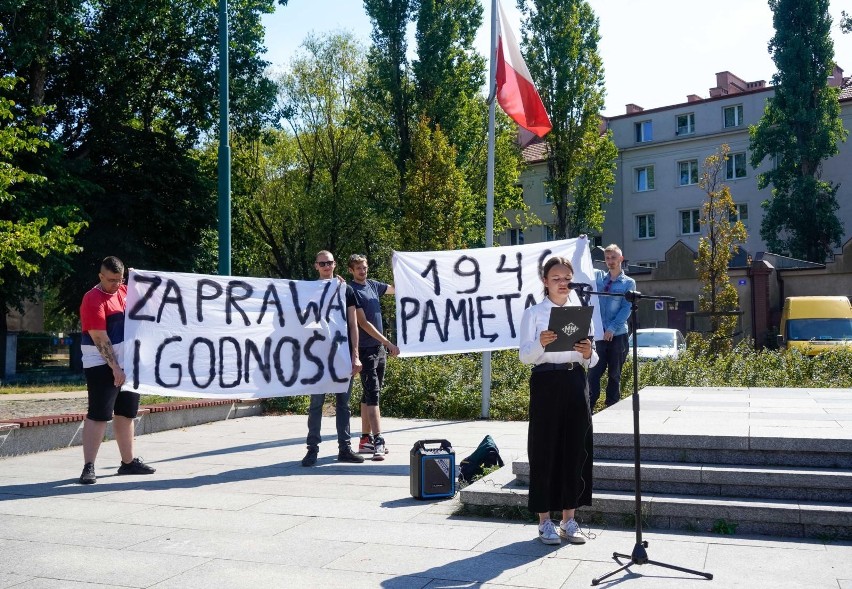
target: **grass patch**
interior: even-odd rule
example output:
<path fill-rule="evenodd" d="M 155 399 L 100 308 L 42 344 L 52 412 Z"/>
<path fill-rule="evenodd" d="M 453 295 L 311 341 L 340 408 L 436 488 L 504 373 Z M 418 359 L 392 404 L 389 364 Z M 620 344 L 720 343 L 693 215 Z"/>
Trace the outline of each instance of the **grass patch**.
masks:
<path fill-rule="evenodd" d="M 52 382 L 44 383 L 22 383 L 0 384 L 0 395 L 9 394 L 26 394 L 49 393 L 86 390 L 86 385 L 81 376 L 79 381 Z"/>

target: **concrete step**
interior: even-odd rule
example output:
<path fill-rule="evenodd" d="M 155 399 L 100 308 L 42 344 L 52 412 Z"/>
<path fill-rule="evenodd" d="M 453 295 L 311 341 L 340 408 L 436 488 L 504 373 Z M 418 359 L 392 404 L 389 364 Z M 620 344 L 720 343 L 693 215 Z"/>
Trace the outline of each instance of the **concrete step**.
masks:
<path fill-rule="evenodd" d="M 852 503 L 852 469 L 824 469 L 800 467 L 775 467 L 693 464 L 648 461 L 642 463 L 641 478 L 643 493 L 674 493 L 682 495 L 697 495 L 717 497 L 819 502 Z M 594 464 L 594 491 L 631 491 L 635 488 L 634 461 L 596 460 Z M 517 461 L 512 463 L 512 471 L 518 480 L 526 485 L 529 481 L 529 464 L 525 461 Z"/>
<path fill-rule="evenodd" d="M 818 538 L 823 540 L 852 538 L 852 504 L 840 502 L 815 502 L 755 499 L 654 492 L 643 492 L 640 503 L 640 510 L 643 528 L 681 530 L 727 534 L 754 534 Z M 461 504 L 496 509 L 508 507 L 526 508 L 528 488 L 513 475 L 512 466 L 508 465 L 461 490 L 460 495 Z M 629 491 L 594 491 L 592 506 L 578 509 L 578 517 L 584 522 L 623 528 L 635 527 L 636 509 L 635 491 Z"/>
<path fill-rule="evenodd" d="M 730 464 L 764 466 L 768 465 L 781 466 L 852 469 L 852 439 L 840 437 L 834 438 L 814 438 L 806 435 L 796 436 L 793 429 L 789 437 L 771 436 L 745 436 L 662 434 L 640 434 L 640 451 L 642 461 L 712 464 Z M 633 434 L 602 432 L 594 434 L 594 450 L 596 459 L 632 461 L 634 457 Z"/>

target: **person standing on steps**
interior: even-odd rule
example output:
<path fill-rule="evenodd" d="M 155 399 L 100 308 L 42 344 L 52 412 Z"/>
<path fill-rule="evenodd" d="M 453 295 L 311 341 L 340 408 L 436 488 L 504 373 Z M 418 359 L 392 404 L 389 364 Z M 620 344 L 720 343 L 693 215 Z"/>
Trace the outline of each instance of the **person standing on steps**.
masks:
<path fill-rule="evenodd" d="M 124 323 L 127 289 L 123 279 L 125 267 L 121 260 L 113 256 L 108 256 L 101 262 L 98 283 L 84 295 L 80 309 L 82 335 L 81 342 L 82 361 L 88 392 L 88 408 L 83 427 L 83 443 L 84 467 L 79 480 L 79 484 L 92 484 L 96 483 L 95 461 L 109 421 L 113 421 L 113 432 L 122 460 L 117 472 L 120 475 L 146 475 L 154 473 L 155 469 L 144 463 L 142 459 L 134 456 L 134 420 L 138 413 L 140 394 L 121 389 L 127 378 L 122 368 L 123 354 Z"/>
<path fill-rule="evenodd" d="M 603 373 L 607 369 L 607 380 L 604 404 L 608 407 L 620 401 L 620 384 L 622 369 L 628 355 L 628 321 L 631 311 L 631 304 L 624 296 L 599 296 L 598 301 L 601 319 L 604 332 L 601 338 L 596 341 L 596 351 L 600 360 L 589 372 L 589 387 L 590 405 L 593 410 L 600 396 L 600 386 Z M 628 291 L 636 291 L 636 282 L 624 273 L 622 265 L 624 259 L 620 248 L 614 243 L 605 248 L 605 261 L 608 272 L 595 269 L 596 291 L 622 294 Z"/>
<path fill-rule="evenodd" d="M 347 393 L 335 393 L 336 407 L 336 425 L 338 440 L 338 462 L 363 463 L 365 459 L 351 450 L 350 418 L 352 413 L 349 404 L 354 375 L 361 371 L 362 366 L 358 353 L 358 335 L 356 311 L 358 304 L 354 291 L 343 279 L 338 277 L 340 283 L 339 287 L 345 290 L 345 304 L 350 354 L 352 359 L 352 370 Z M 311 394 L 308 418 L 307 453 L 300 463 L 304 468 L 316 465 L 321 437 L 321 428 L 322 410 L 326 394 Z M 326 250 L 321 250 L 316 254 L 314 266 L 321 280 L 333 280 L 336 263 L 332 254 Z"/>
<path fill-rule="evenodd" d="M 519 334 L 519 358 L 522 363 L 533 364 L 530 377 L 528 442 L 529 478 L 528 509 L 539 517 L 539 540 L 545 544 L 560 544 L 562 538 L 573 544 L 584 544 L 585 540 L 574 517 L 578 507 L 591 505 L 592 495 L 593 435 L 591 414 L 586 389 L 586 370 L 598 361 L 592 342 L 594 336 L 592 327 L 588 338 L 580 339 L 570 351 L 548 351 L 546 347 L 557 339 L 557 334 L 549 329 L 550 312 L 554 307 L 581 306 L 580 297 L 570 286 L 573 275 L 573 266 L 567 258 L 553 256 L 544 263 L 542 274 L 545 298 L 541 302 L 526 309 L 523 314 Z M 552 511 L 561 511 L 562 519 L 557 527 L 551 519 Z"/>
<path fill-rule="evenodd" d="M 359 355 L 363 363 L 361 374 L 362 390 L 361 411 L 362 433 L 359 442 L 359 453 L 372 453 L 375 461 L 384 460 L 388 448 L 381 432 L 381 420 L 379 404 L 386 366 L 386 348 L 392 357 L 399 355 L 399 348 L 384 336 L 380 297 L 384 295 L 393 295 L 395 291 L 393 286 L 379 281 L 367 278 L 368 264 L 365 256 L 353 253 L 348 260 L 348 269 L 353 278 L 350 284 L 354 290 L 361 308 L 357 310 L 359 330 Z"/>

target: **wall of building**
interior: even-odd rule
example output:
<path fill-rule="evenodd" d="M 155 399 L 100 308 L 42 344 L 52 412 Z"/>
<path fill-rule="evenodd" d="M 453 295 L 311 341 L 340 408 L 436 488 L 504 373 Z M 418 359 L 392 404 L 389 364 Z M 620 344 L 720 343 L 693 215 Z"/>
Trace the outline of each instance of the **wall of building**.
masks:
<path fill-rule="evenodd" d="M 693 95 L 684 103 L 647 110 L 628 104 L 629 114 L 608 118 L 607 122 L 619 151 L 612 201 L 607 205 L 601 243 L 619 243 L 630 262 L 654 263 L 664 260 L 667 250 L 680 241 L 697 251 L 700 233 L 683 233 L 681 211 L 700 210 L 706 195 L 697 184 L 680 185 L 679 162 L 697 161 L 699 175 L 705 159 L 717 151 L 722 144 L 728 144 L 732 154 L 744 154 L 747 163 L 750 158 L 748 127 L 760 121 L 767 99 L 775 92 L 761 81 L 747 82 L 728 72 L 716 74 L 716 86 L 710 89 L 711 98 L 703 99 Z M 749 235 L 743 249 L 754 255 L 767 249 L 759 233 L 763 213 L 761 202 L 771 196 L 769 189 L 758 190 L 757 175 L 773 163 L 766 161 L 756 170 L 746 163 L 745 177 L 721 180 L 730 188 L 734 203 L 747 206 L 748 219 L 743 220 Z M 838 213 L 846 233 L 842 242 L 852 238 L 852 141 L 839 144 L 839 154 L 823 163 L 822 178 L 840 185 L 837 196 L 840 206 Z M 543 185 L 547 172 L 542 148 L 528 148 L 525 153 L 534 154 L 521 178 L 527 204 L 544 223 L 554 223 L 552 207 L 543 201 Z M 846 130 L 852 130 L 852 88 L 847 78 L 847 86 L 841 95 L 841 119 Z M 638 192 L 636 185 L 637 168 L 654 167 L 654 189 Z M 637 235 L 637 219 L 638 215 L 654 215 L 655 231 L 653 236 L 646 237 Z M 735 127 L 725 127 L 725 110 L 742 106 L 742 116 Z M 651 122 L 651 137 L 649 141 L 636 141 L 636 123 Z M 529 243 L 543 240 L 546 234 L 539 226 L 526 230 L 525 241 Z M 694 125 L 687 133 L 678 131 L 678 117 L 682 115 L 693 115 Z"/>

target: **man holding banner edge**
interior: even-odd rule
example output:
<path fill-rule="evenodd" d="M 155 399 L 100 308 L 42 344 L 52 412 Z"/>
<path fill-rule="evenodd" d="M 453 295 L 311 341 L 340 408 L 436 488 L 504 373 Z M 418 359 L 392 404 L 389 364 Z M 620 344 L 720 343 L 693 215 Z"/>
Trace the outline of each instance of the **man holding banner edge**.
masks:
<path fill-rule="evenodd" d="M 345 288 L 346 314 L 350 353 L 352 360 L 352 369 L 348 390 L 344 393 L 335 393 L 336 407 L 336 426 L 338 437 L 338 461 L 345 462 L 360 463 L 364 462 L 364 458 L 352 452 L 350 426 L 351 410 L 349 406 L 352 386 L 352 378 L 362 370 L 358 349 L 358 333 L 356 311 L 358 304 L 353 289 L 340 278 L 339 288 Z M 319 446 L 321 440 L 320 429 L 325 394 L 311 394 L 308 418 L 307 452 L 300 464 L 305 467 L 313 466 L 317 461 Z M 321 280 L 333 280 L 336 264 L 333 255 L 326 249 L 317 253 L 314 266 Z"/>

